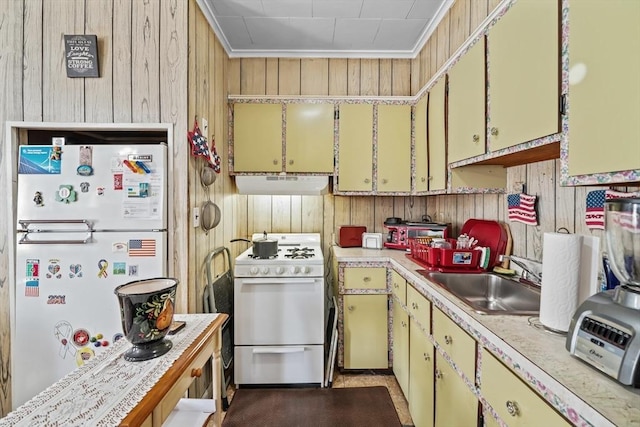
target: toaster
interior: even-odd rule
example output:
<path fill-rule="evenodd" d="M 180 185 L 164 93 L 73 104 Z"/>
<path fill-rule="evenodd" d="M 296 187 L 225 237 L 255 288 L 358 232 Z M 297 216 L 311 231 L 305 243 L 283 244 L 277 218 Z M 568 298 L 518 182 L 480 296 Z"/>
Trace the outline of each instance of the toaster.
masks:
<path fill-rule="evenodd" d="M 338 239 L 337 244 L 341 247 L 362 247 L 362 236 L 367 230 L 366 226 L 361 226 L 345 225 L 339 227 L 337 235 L 338 235 Z"/>

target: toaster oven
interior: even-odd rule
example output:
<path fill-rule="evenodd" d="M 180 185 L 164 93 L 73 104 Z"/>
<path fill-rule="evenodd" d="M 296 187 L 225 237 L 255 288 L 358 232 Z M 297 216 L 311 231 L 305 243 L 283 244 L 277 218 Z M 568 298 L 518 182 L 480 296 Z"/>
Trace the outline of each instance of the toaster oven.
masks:
<path fill-rule="evenodd" d="M 384 247 L 392 249 L 407 250 L 410 248 L 409 239 L 425 237 L 440 238 L 445 238 L 449 237 L 449 225 L 440 223 L 401 222 L 396 224 L 389 224 L 385 223 L 386 235 L 386 240 L 384 243 Z"/>

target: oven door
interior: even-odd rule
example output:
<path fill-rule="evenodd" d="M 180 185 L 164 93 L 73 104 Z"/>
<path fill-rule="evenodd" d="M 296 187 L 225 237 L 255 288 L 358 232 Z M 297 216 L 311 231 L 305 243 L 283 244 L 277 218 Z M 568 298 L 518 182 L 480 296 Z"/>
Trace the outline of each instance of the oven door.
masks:
<path fill-rule="evenodd" d="M 295 345 L 324 344 L 324 278 L 278 278 L 236 278 L 234 288 L 234 337 L 235 345 Z"/>

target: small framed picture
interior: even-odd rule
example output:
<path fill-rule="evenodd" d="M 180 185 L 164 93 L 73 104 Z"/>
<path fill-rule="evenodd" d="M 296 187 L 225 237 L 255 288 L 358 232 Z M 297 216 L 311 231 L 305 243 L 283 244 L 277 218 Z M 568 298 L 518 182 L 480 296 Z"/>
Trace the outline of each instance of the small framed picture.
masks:
<path fill-rule="evenodd" d="M 65 49 L 65 54 L 67 77 L 99 77 L 97 35 L 64 35 Z"/>

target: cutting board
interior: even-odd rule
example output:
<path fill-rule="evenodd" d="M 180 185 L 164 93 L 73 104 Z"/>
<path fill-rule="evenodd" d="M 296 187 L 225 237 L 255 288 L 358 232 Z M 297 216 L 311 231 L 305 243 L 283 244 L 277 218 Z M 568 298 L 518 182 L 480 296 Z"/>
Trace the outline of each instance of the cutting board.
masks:
<path fill-rule="evenodd" d="M 511 255 L 513 245 L 512 236 L 509 225 L 507 223 L 503 222 L 502 221 L 501 225 L 503 228 L 507 237 L 504 253 L 504 255 Z M 506 259 L 502 262 L 501 267 L 509 269 L 510 262 L 509 259 Z"/>

